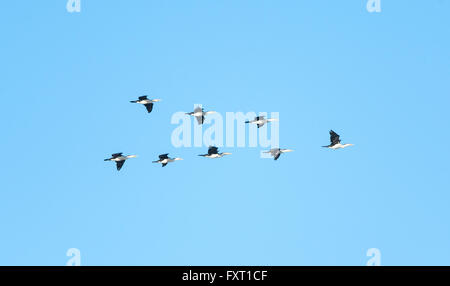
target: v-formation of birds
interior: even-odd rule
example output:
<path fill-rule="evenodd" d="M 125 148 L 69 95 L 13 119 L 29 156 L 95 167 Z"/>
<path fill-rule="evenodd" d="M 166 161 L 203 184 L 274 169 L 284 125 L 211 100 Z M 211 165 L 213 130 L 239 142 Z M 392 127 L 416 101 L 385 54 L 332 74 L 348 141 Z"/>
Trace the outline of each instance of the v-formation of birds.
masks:
<path fill-rule="evenodd" d="M 342 144 L 339 135 L 332 130 L 329 131 L 330 137 L 330 144 L 322 147 L 335 150 L 353 146 L 353 144 Z M 119 172 L 127 159 L 138 157 L 135 155 L 123 155 L 123 153 L 115 153 L 110 156 L 112 157 L 104 160 L 105 161 L 115 161 L 117 169 Z M 162 101 L 159 99 L 149 99 L 146 95 L 138 97 L 138 100 L 130 101 L 130 102 L 144 105 L 148 113 L 152 112 L 154 103 Z M 216 113 L 215 111 L 204 111 L 204 109 L 200 107 L 196 107 L 193 112 L 186 113 L 186 115 L 194 116 L 200 125 L 204 123 L 205 116 L 209 114 Z M 226 152 L 220 153 L 218 147 L 210 146 L 207 154 L 202 154 L 197 156 L 209 158 L 221 158 L 224 156 L 232 154 Z M 257 116 L 254 120 L 246 121 L 247 124 L 256 124 L 258 128 L 259 128 L 270 122 L 276 121 L 278 119 L 265 118 L 265 116 Z M 180 158 L 170 158 L 167 153 L 159 155 L 159 160 L 153 161 L 153 163 L 159 163 L 164 167 L 169 163 L 184 159 Z M 282 153 L 292 152 L 294 150 L 288 149 L 274 148 L 264 153 L 271 154 L 274 160 L 278 160 Z"/>

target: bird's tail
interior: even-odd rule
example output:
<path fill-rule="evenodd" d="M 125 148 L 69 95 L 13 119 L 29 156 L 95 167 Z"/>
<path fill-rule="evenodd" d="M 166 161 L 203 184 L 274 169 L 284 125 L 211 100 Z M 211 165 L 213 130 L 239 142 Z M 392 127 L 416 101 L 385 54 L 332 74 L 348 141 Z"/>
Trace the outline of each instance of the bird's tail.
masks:
<path fill-rule="evenodd" d="M 331 146 L 321 146 L 324 148 L 329 148 Z"/>
<path fill-rule="evenodd" d="M 157 161 L 152 161 L 152 163 L 160 163 Z"/>
<path fill-rule="evenodd" d="M 104 159 L 104 161 L 110 161 L 112 159 Z"/>
<path fill-rule="evenodd" d="M 130 101 L 130 103 L 137 103 L 137 100 L 133 100 L 135 101 Z"/>
<path fill-rule="evenodd" d="M 250 121 L 245 121 L 245 123 L 250 123 Z"/>

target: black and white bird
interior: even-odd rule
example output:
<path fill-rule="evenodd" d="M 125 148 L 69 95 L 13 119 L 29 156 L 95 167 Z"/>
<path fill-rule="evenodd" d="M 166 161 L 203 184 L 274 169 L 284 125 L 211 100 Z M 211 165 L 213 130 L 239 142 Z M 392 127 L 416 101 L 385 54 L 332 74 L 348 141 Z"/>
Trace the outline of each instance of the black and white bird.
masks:
<path fill-rule="evenodd" d="M 113 157 L 103 160 L 106 161 L 112 161 L 116 162 L 116 166 L 118 171 L 120 171 L 122 167 L 126 160 L 131 158 L 135 158 L 137 157 L 136 155 L 132 155 L 124 156 L 123 153 L 115 153 L 111 155 Z"/>
<path fill-rule="evenodd" d="M 208 153 L 206 154 L 197 155 L 200 156 L 208 158 L 220 158 L 226 155 L 230 155 L 233 153 L 222 152 L 224 153 L 219 153 L 218 151 L 218 147 L 212 146 L 211 145 L 208 149 Z"/>
<path fill-rule="evenodd" d="M 274 148 L 270 150 L 263 153 L 270 153 L 274 158 L 274 160 L 278 160 L 282 153 L 292 152 L 295 150 L 287 149 Z"/>
<path fill-rule="evenodd" d="M 355 145 L 353 144 L 341 144 L 340 136 L 332 130 L 331 129 L 329 133 L 330 135 L 330 145 L 326 146 L 322 146 L 322 147 L 336 150 L 336 149 L 340 149 L 344 148 Z"/>
<path fill-rule="evenodd" d="M 159 99 L 148 99 L 148 97 L 144 95 L 139 97 L 138 100 L 133 101 L 129 101 L 132 103 L 136 103 L 141 104 L 145 106 L 149 114 L 151 112 L 153 108 L 153 104 L 156 102 L 162 101 Z"/>
<path fill-rule="evenodd" d="M 195 108 L 193 112 L 186 113 L 187 115 L 194 116 L 197 120 L 198 124 L 200 125 L 204 123 L 205 117 L 206 115 L 216 113 L 215 111 L 207 111 L 205 112 L 203 108 L 199 106 Z"/>
<path fill-rule="evenodd" d="M 162 164 L 162 167 L 165 167 L 168 163 L 176 161 L 183 160 L 182 158 L 172 158 L 168 157 L 168 154 L 162 154 L 160 155 L 159 156 L 159 160 L 155 161 L 152 162 L 154 163 L 158 163 Z"/>
<path fill-rule="evenodd" d="M 265 125 L 266 123 L 274 121 L 278 121 L 278 119 L 272 118 L 266 119 L 265 116 L 256 116 L 254 120 L 246 121 L 245 123 L 253 124 L 257 124 L 258 129 L 259 128 Z"/>

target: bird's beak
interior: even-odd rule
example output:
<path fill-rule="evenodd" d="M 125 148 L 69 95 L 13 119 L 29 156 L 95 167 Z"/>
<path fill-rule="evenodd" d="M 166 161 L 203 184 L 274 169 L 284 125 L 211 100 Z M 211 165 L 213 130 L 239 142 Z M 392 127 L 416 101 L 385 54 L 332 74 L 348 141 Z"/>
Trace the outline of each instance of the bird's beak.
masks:
<path fill-rule="evenodd" d="M 128 158 L 136 158 L 138 156 L 136 155 L 132 155 L 128 156 Z"/>
<path fill-rule="evenodd" d="M 290 149 L 286 149 L 281 152 L 291 152 L 295 151 Z"/>
<path fill-rule="evenodd" d="M 176 158 L 174 159 L 178 161 L 179 160 L 184 160 L 181 158 Z"/>
<path fill-rule="evenodd" d="M 279 119 L 275 118 L 270 118 L 272 119 L 267 119 L 267 121 L 279 121 Z"/>
<path fill-rule="evenodd" d="M 151 101 L 156 102 L 160 102 L 162 100 L 160 99 L 154 99 Z"/>
<path fill-rule="evenodd" d="M 231 155 L 232 153 L 225 152 L 222 154 L 227 155 Z"/>

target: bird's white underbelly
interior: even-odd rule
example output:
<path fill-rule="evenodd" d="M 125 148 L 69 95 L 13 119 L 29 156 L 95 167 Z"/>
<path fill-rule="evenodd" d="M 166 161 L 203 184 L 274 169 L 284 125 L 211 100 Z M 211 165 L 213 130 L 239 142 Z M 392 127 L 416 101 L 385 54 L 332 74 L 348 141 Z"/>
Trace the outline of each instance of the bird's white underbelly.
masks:
<path fill-rule="evenodd" d="M 265 120 L 254 120 L 249 123 L 258 124 L 264 124 L 265 122 Z"/>
<path fill-rule="evenodd" d="M 333 149 L 338 149 L 343 148 L 343 145 L 339 143 L 340 144 L 338 144 L 335 145 L 329 148 Z"/>
<path fill-rule="evenodd" d="M 146 104 L 151 103 L 151 101 L 147 99 L 146 100 L 142 100 L 137 103 L 141 104 Z"/>

